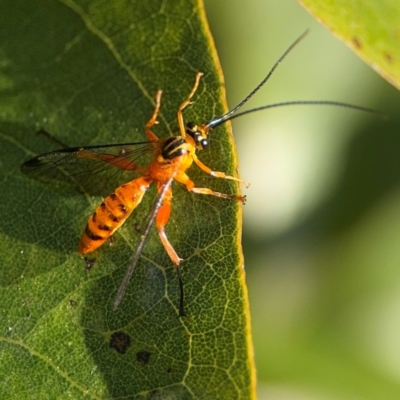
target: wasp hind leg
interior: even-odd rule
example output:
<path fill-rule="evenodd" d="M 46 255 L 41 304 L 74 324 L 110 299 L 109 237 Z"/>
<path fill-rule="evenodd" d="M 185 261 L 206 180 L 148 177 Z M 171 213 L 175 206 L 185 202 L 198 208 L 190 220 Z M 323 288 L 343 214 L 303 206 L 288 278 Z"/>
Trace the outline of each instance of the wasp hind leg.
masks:
<path fill-rule="evenodd" d="M 164 198 L 163 203 L 157 215 L 156 220 L 156 225 L 159 235 L 161 241 L 168 255 L 175 266 L 179 282 L 180 293 L 179 312 L 179 316 L 181 317 L 185 316 L 184 307 L 184 291 L 180 268 L 179 266 L 181 259 L 177 254 L 175 250 L 171 244 L 165 232 L 165 227 L 168 222 L 170 216 L 171 210 L 172 195 L 172 191 L 173 190 L 169 189 L 166 194 Z"/>
<path fill-rule="evenodd" d="M 231 199 L 239 201 L 245 204 L 246 196 L 231 195 L 219 192 L 214 191 L 209 188 L 200 188 L 196 187 L 193 181 L 189 179 L 189 177 L 184 173 L 176 175 L 175 180 L 185 185 L 188 191 L 193 193 L 211 195 L 218 197 L 227 199 Z M 225 179 L 233 178 L 233 179 L 242 182 L 239 178 L 230 177 L 225 175 Z"/>
<path fill-rule="evenodd" d="M 156 225 L 159 235 L 161 241 L 165 249 L 171 260 L 175 265 L 179 265 L 180 261 L 182 260 L 177 254 L 166 235 L 165 231 L 165 227 L 168 222 L 171 212 L 172 192 L 171 188 L 166 194 L 161 207 L 156 217 Z"/>
<path fill-rule="evenodd" d="M 233 180 L 243 184 L 246 188 L 250 188 L 250 183 L 246 182 L 239 178 L 225 174 L 224 172 L 210 170 L 212 169 L 210 168 L 204 164 L 197 158 L 196 154 L 192 154 L 192 156 L 193 160 L 200 169 L 204 172 L 214 177 L 224 179 Z"/>

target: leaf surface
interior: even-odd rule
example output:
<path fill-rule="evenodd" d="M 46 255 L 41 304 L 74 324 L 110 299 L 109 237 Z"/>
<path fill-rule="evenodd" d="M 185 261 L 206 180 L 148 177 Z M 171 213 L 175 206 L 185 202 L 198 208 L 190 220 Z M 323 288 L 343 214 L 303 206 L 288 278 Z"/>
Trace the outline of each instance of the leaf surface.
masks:
<path fill-rule="evenodd" d="M 97 251 L 95 263 L 89 271 L 77 252 L 79 238 L 88 218 L 101 201 L 100 197 L 79 194 L 66 189 L 59 190 L 21 175 L 20 165 L 29 158 L 59 148 L 58 144 L 37 132 L 43 129 L 68 146 L 81 146 L 145 141 L 144 128 L 154 109 L 156 90 L 164 90 L 158 124 L 154 130 L 161 138 L 177 132 L 177 108 L 191 90 L 197 71 L 205 73 L 192 105 L 185 112 L 186 120 L 202 123 L 223 112 L 225 107 L 221 73 L 201 3 L 184 1 L 62 1 L 42 0 L 18 3 L 5 0 L 0 18 L 0 183 L 2 196 L 0 242 L 2 332 L 0 373 L 1 397 L 9 399 L 99 398 L 254 399 L 254 378 L 247 298 L 241 249 L 241 206 L 233 201 L 188 193 L 180 184 L 173 183 L 174 197 L 171 219 L 166 229 L 169 239 L 181 258 L 187 318 L 178 318 L 179 288 L 175 270 L 164 250 L 154 228 L 119 310 L 112 312 L 113 300 L 140 237 L 139 228 L 143 225 L 157 193 L 153 187 L 127 222 L 116 234 L 113 245 L 105 245 Z M 236 174 L 236 159 L 232 137 L 225 125 L 212 132 L 210 150 L 199 154 L 199 158 L 213 169 Z M 188 173 L 198 186 L 229 193 L 240 190 L 235 183 L 211 178 L 192 166 Z"/>

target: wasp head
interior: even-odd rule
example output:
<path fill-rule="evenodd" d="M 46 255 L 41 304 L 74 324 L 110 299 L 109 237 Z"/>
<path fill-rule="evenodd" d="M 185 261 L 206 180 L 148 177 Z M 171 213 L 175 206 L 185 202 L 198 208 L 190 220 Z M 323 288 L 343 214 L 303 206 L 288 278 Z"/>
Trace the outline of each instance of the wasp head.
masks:
<path fill-rule="evenodd" d="M 190 136 L 194 141 L 197 149 L 203 149 L 208 148 L 209 144 L 208 135 L 208 133 L 210 129 L 207 125 L 197 125 L 192 122 L 190 122 L 186 124 L 186 134 Z"/>

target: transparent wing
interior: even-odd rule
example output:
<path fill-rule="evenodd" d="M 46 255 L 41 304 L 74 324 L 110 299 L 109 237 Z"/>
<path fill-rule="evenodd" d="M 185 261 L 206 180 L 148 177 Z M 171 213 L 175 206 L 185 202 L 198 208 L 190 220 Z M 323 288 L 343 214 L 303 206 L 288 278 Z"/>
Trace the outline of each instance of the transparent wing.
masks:
<path fill-rule="evenodd" d="M 28 176 L 43 182 L 57 186 L 68 187 L 83 193 L 106 196 L 112 193 L 114 189 L 142 173 L 151 160 L 152 156 L 159 146 L 159 142 L 144 142 L 140 143 L 134 143 L 66 148 L 39 155 L 25 162 L 21 167 L 21 171 Z"/>
<path fill-rule="evenodd" d="M 150 231 L 154 223 L 156 217 L 163 203 L 166 194 L 170 189 L 173 180 L 176 174 L 176 171 L 171 174 L 171 175 L 167 181 L 162 184 L 159 188 L 159 192 L 156 199 L 151 211 L 148 217 L 143 233 L 134 253 L 133 257 L 129 265 L 126 273 L 115 297 L 113 307 L 114 312 L 117 309 L 123 298 L 132 275 L 134 271 L 142 253 L 145 245 L 149 237 Z M 180 306 L 183 311 L 183 294 L 182 283 L 181 285 L 181 304 Z"/>

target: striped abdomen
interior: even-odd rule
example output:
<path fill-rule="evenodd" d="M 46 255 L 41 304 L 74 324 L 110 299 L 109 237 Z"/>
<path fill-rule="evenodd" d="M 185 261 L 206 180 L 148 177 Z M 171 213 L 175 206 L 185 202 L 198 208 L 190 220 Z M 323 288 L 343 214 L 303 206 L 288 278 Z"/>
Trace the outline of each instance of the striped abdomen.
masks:
<path fill-rule="evenodd" d="M 103 244 L 125 221 L 135 208 L 141 201 L 153 179 L 145 177 L 140 177 L 117 188 L 114 193 L 107 197 L 95 211 L 89 219 L 80 241 L 78 250 L 81 255 L 89 253 L 95 250 Z"/>

